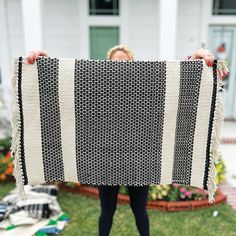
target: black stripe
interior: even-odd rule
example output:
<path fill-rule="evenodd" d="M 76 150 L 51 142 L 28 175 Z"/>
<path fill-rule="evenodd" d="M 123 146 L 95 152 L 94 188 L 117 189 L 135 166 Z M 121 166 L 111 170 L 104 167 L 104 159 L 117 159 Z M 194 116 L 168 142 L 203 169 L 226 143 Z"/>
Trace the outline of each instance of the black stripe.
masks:
<path fill-rule="evenodd" d="M 203 183 L 203 188 L 206 190 L 208 190 L 207 184 L 209 172 L 211 158 L 210 160 L 210 152 L 211 140 L 213 123 L 215 108 L 216 97 L 217 89 L 217 60 L 214 60 L 213 67 L 213 88 L 212 95 L 211 108 L 209 121 L 208 136 L 207 144 L 206 149 L 206 154 L 205 171 Z"/>
<path fill-rule="evenodd" d="M 18 99 L 20 118 L 20 156 L 20 161 L 21 169 L 23 174 L 22 178 L 23 176 L 24 185 L 27 185 L 28 183 L 28 179 L 26 171 L 25 160 L 24 143 L 24 125 L 23 112 L 22 95 L 22 86 L 21 88 L 22 82 L 22 57 L 19 57 L 18 68 Z"/>
<path fill-rule="evenodd" d="M 180 61 L 180 79 L 179 96 L 175 137 L 174 158 L 172 176 L 172 183 L 177 183 L 181 184 L 190 185 L 191 181 L 192 156 L 193 152 L 194 137 L 198 104 L 199 95 L 202 73 L 203 61 Z"/>
<path fill-rule="evenodd" d="M 60 181 L 64 181 L 64 170 L 62 149 L 61 138 L 61 124 L 60 120 L 59 97 L 58 87 L 59 73 L 59 60 L 55 58 L 45 58 L 41 57 L 36 59 L 38 71 L 39 90 L 40 106 L 41 131 L 42 143 L 42 154 L 43 158 L 44 174 L 45 182 Z"/>

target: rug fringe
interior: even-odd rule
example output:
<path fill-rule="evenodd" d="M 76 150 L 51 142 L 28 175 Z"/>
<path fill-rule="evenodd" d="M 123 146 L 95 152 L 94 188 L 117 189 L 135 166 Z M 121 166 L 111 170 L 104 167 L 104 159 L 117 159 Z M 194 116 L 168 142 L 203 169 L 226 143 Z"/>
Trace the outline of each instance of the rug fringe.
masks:
<path fill-rule="evenodd" d="M 214 195 L 217 189 L 216 180 L 216 176 L 217 174 L 215 165 L 219 163 L 219 155 L 220 157 L 219 147 L 221 134 L 221 130 L 224 120 L 224 108 L 222 99 L 219 95 L 219 92 L 223 90 L 222 89 L 224 85 L 223 81 L 221 80 L 219 76 L 216 76 L 217 82 L 216 102 L 215 107 L 213 123 L 212 132 L 211 142 L 210 159 L 210 166 L 208 182 L 208 197 L 209 203 L 211 203 L 215 202 Z M 222 65 L 226 66 L 226 63 Z"/>
<path fill-rule="evenodd" d="M 21 159 L 20 138 L 20 132 L 21 128 L 20 123 L 20 116 L 19 111 L 20 111 L 19 107 L 18 94 L 18 67 L 19 59 L 16 58 L 14 62 L 13 73 L 12 82 L 11 80 L 12 90 L 12 117 L 11 121 L 12 131 L 12 137 L 10 149 L 12 158 L 14 155 L 13 164 L 14 164 L 13 175 L 15 177 L 17 190 L 18 191 L 18 195 L 22 200 L 25 199 L 24 183 L 22 170 L 21 163 Z"/>

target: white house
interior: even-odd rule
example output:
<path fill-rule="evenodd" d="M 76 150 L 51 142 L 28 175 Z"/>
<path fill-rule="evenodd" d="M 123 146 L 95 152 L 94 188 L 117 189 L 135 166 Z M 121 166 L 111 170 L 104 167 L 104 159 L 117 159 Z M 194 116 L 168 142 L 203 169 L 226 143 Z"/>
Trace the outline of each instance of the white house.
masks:
<path fill-rule="evenodd" d="M 26 55 L 32 50 L 45 49 L 51 56 L 85 58 L 104 59 L 106 51 L 112 46 L 119 43 L 128 45 L 134 51 L 136 59 L 148 60 L 169 59 L 183 59 L 186 55 L 190 55 L 199 48 L 204 47 L 215 53 L 218 58 L 226 58 L 230 65 L 230 75 L 225 81 L 225 92 L 223 96 L 225 105 L 225 117 L 231 119 L 236 119 L 236 0 L 0 0 L 0 51 L 1 85 L 6 105 L 5 114 L 8 118 L 10 113 L 11 94 L 11 78 L 13 58 Z"/>

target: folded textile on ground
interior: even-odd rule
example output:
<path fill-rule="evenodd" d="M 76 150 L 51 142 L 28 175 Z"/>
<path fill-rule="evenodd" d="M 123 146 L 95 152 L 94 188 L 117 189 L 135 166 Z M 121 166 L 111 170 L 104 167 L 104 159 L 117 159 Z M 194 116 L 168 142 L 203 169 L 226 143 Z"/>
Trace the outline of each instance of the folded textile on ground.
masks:
<path fill-rule="evenodd" d="M 6 196 L 2 199 L 1 204 L 6 204 L 7 206 L 4 217 L 5 218 L 11 217 L 12 221 L 10 222 L 15 225 L 20 216 L 19 214 L 13 215 L 15 213 L 21 211 L 21 214 L 26 215 L 29 217 L 37 219 L 49 218 L 49 216 L 57 214 L 61 212 L 61 209 L 57 200 L 56 196 L 52 195 L 52 191 L 57 192 L 59 188 L 55 185 L 38 185 L 34 186 L 26 185 L 25 188 L 25 198 L 22 200 L 18 198 L 18 193 L 16 189 L 11 190 Z M 37 192 L 42 190 L 45 192 Z M 20 218 L 24 218 L 23 216 Z M 16 221 L 13 220 L 16 219 Z"/>
<path fill-rule="evenodd" d="M 4 203 L 0 203 L 0 221 L 4 219 L 4 215 L 6 214 L 7 208 L 8 205 Z"/>
<path fill-rule="evenodd" d="M 219 92 L 223 90 L 223 84 L 217 75 L 217 67 L 218 61 L 214 60 L 213 67 L 208 67 L 204 60 L 188 61 L 121 61 L 73 59 L 61 58 L 39 57 L 33 65 L 29 65 L 23 57 L 15 59 L 14 74 L 12 81 L 13 94 L 12 137 L 12 155 L 14 155 L 14 174 L 20 196 L 24 199 L 24 185 L 64 181 L 95 185 L 131 185 L 135 186 L 176 183 L 194 186 L 208 190 L 210 204 L 214 201 L 214 194 L 216 190 L 216 172 L 215 165 L 218 161 L 218 151 L 221 127 L 223 120 L 223 106 Z"/>
<path fill-rule="evenodd" d="M 63 219 L 65 214 L 63 212 L 56 215 L 52 216 L 51 215 L 49 219 L 35 219 L 27 217 L 26 218 L 25 220 L 23 219 L 25 222 L 24 225 L 23 223 L 18 225 L 11 225 L 7 219 L 3 221 L 4 225 L 1 224 L 0 229 L 0 235 L 3 236 L 33 236 L 31 235 L 42 236 L 49 235 L 58 234 L 63 231 L 67 224 L 68 226 L 68 221 L 71 221 L 70 220 L 67 216 L 67 219 Z"/>
<path fill-rule="evenodd" d="M 46 235 L 49 234 L 49 235 L 58 234 L 63 230 L 70 220 L 70 219 L 65 213 L 61 215 L 55 220 L 50 220 L 47 225 L 41 228 L 37 231 L 36 236 Z"/>
<path fill-rule="evenodd" d="M 57 200 L 58 187 L 55 185 L 37 185 L 33 186 L 27 185 L 25 187 L 25 200 L 19 200 L 17 190 L 15 189 L 11 190 L 0 202 L 0 210 L 2 206 L 6 206 L 5 214 L 0 222 L 0 235 L 13 236 L 17 235 L 22 236 L 30 235 L 31 236 L 39 231 L 46 233 L 53 233 L 57 234 L 62 231 L 66 224 L 69 220 L 69 218 L 61 209 Z M 46 230 L 49 228 L 51 230 Z"/>

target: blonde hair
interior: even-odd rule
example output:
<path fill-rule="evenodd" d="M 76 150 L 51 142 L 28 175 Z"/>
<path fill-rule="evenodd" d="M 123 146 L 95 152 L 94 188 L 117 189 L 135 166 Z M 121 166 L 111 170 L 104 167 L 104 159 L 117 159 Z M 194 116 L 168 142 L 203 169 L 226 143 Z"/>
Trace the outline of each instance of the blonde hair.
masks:
<path fill-rule="evenodd" d="M 127 54 L 130 58 L 132 61 L 134 58 L 134 54 L 131 49 L 124 45 L 117 45 L 108 50 L 107 55 L 107 59 L 111 59 L 114 53 L 118 51 L 121 51 Z"/>

